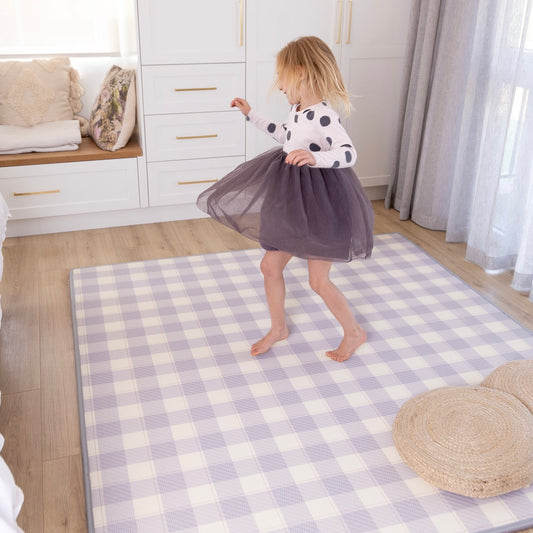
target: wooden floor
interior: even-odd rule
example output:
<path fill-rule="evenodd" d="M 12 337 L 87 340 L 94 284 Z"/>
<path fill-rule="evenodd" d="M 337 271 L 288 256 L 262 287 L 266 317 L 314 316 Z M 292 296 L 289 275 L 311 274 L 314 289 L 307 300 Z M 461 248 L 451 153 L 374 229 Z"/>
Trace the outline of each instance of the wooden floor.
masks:
<path fill-rule="evenodd" d="M 250 248 L 256 245 L 209 219 L 194 220 L 6 239 L 4 246 L 4 275 L 0 288 L 4 316 L 0 333 L 0 390 L 3 396 L 0 411 L 0 432 L 7 438 L 2 455 L 11 468 L 17 482 L 25 493 L 25 503 L 19 518 L 19 525 L 27 533 L 83 532 L 87 531 L 77 405 L 77 397 L 69 286 L 69 273 L 71 269 L 85 266 Z M 409 238 L 518 321 L 533 331 L 533 303 L 510 288 L 510 274 L 491 276 L 464 260 L 465 244 L 446 244 L 443 233 L 425 230 L 408 221 L 400 222 L 396 211 L 384 209 L 382 200 L 374 203 L 376 217 L 376 233 L 398 232 Z"/>

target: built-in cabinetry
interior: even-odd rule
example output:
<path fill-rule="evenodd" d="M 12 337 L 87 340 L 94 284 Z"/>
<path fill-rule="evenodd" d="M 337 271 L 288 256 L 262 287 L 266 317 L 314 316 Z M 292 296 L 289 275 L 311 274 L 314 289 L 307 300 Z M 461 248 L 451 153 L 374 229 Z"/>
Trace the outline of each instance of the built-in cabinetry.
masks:
<path fill-rule="evenodd" d="M 276 53 L 289 41 L 303 35 L 317 35 L 330 45 L 336 56 L 352 99 L 354 110 L 343 122 L 357 149 L 358 157 L 355 169 L 365 187 L 384 191 L 393 170 L 403 62 L 411 0 L 201 0 L 129 0 L 137 4 L 138 42 L 138 123 L 143 155 L 126 161 L 83 161 L 54 165 L 35 165 L 0 169 L 0 187 L 14 215 L 8 234 L 22 234 L 121 225 L 205 216 L 194 206 L 198 194 L 246 159 L 250 159 L 274 145 L 271 139 L 246 122 L 238 110 L 229 107 L 234 96 L 244 96 L 258 112 L 275 121 L 284 121 L 289 110 L 286 98 L 273 87 Z M 9 196 L 11 190 L 21 194 L 17 197 Z M 22 194 L 42 191 L 46 194 Z"/>
<path fill-rule="evenodd" d="M 275 141 L 242 120 L 242 116 L 228 107 L 233 96 L 244 96 L 258 112 L 275 121 L 283 121 L 289 112 L 286 98 L 274 88 L 276 54 L 288 41 L 304 35 L 317 35 L 329 44 L 336 56 L 348 89 L 352 97 L 353 113 L 343 121 L 357 149 L 358 159 L 355 169 L 365 187 L 385 187 L 389 181 L 393 169 L 403 62 L 411 0 L 226 0 L 214 0 L 193 5 L 189 2 L 172 0 L 139 0 L 140 52 L 142 74 L 149 206 L 182 203 L 196 195 L 210 183 L 223 176 L 236 161 L 252 158 L 275 145 Z"/>
<path fill-rule="evenodd" d="M 194 204 L 197 196 L 204 188 L 222 177 L 245 159 L 245 123 L 239 111 L 229 107 L 232 97 L 245 94 L 245 0 L 214 0 L 195 2 L 180 0 L 138 0 L 139 33 L 146 168 L 148 184 L 148 206 Z"/>
<path fill-rule="evenodd" d="M 322 39 L 331 46 L 335 42 L 338 16 L 341 2 L 334 0 L 270 0 L 266 2 L 259 0 L 248 0 L 247 5 L 247 78 L 246 95 L 250 105 L 261 114 L 277 122 L 284 121 L 288 115 L 289 107 L 285 96 L 274 88 L 275 78 L 275 60 L 277 52 L 290 41 L 300 36 L 314 35 Z M 247 129 L 247 157 L 251 158 L 276 145 L 276 142 L 249 123 Z"/>
<path fill-rule="evenodd" d="M 276 53 L 289 41 L 302 35 L 316 35 L 328 43 L 336 57 L 351 97 L 353 108 L 351 115 L 344 119 L 344 124 L 357 149 L 358 157 L 355 169 L 365 187 L 385 186 L 393 169 L 403 63 L 411 0 L 270 0 L 266 2 L 259 0 L 247 0 L 247 99 L 261 113 L 276 121 L 284 120 L 288 109 L 285 97 L 272 89 Z M 247 158 L 252 157 L 273 146 L 273 141 L 249 124 L 247 130 Z"/>
<path fill-rule="evenodd" d="M 337 31 L 333 48 L 339 60 L 344 79 L 352 97 L 353 110 L 346 122 L 346 128 L 357 149 L 358 155 L 355 169 L 365 187 L 388 185 L 395 164 L 401 90 L 403 79 L 404 59 L 411 5 L 411 0 L 343 0 L 342 7 L 341 31 Z"/>
<path fill-rule="evenodd" d="M 126 147 L 116 152 L 101 151 L 88 137 L 83 139 L 77 151 L 12 154 L 0 156 L 0 193 L 7 203 L 11 217 L 7 226 L 7 236 L 13 236 L 62 231 L 92 227 L 102 227 L 106 216 L 111 213 L 121 213 L 139 210 L 140 204 L 139 188 L 138 157 L 141 153 L 135 134 Z"/>
<path fill-rule="evenodd" d="M 95 161 L 86 161 L 17 166 L 0 168 L 0 191 L 8 203 L 11 216 L 14 220 L 29 219 L 37 219 L 42 220 L 50 217 L 138 208 L 139 204 L 137 169 L 137 161 L 136 157 Z"/>

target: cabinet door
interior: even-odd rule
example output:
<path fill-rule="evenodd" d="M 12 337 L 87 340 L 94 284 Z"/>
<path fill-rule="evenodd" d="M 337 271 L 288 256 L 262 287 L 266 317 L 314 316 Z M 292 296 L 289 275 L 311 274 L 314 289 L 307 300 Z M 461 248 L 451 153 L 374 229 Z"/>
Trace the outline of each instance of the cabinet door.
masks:
<path fill-rule="evenodd" d="M 247 97 L 251 106 L 261 114 L 276 122 L 283 122 L 289 113 L 289 106 L 285 97 L 273 85 L 275 78 L 275 60 L 277 52 L 290 41 L 302 36 L 315 35 L 330 44 L 337 40 L 340 2 L 336 0 L 247 0 Z M 247 143 L 247 160 L 276 145 L 274 140 L 247 123 L 246 139 Z"/>
<path fill-rule="evenodd" d="M 411 0 L 344 0 L 343 31 L 340 45 L 335 42 L 335 52 L 339 57 L 344 80 L 352 97 L 353 111 L 344 124 L 357 150 L 358 155 L 355 170 L 364 186 L 378 186 L 388 184 L 395 163 L 396 151 L 396 141 L 399 119 L 399 101 L 403 77 L 404 58 L 411 4 Z"/>
<path fill-rule="evenodd" d="M 138 0 L 138 8 L 141 61 L 142 65 L 194 63 L 241 62 L 245 61 L 245 0 Z"/>

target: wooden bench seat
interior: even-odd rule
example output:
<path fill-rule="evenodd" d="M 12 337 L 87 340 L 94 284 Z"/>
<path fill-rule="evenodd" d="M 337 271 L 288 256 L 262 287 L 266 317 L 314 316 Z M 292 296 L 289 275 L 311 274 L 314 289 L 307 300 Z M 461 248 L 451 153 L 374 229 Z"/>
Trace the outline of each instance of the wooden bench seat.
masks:
<path fill-rule="evenodd" d="M 87 161 L 128 158 L 142 156 L 142 151 L 137 134 L 134 134 L 126 146 L 114 152 L 106 151 L 99 148 L 90 137 L 84 137 L 78 150 L 69 151 L 47 152 L 35 152 L 18 154 L 0 155 L 0 167 L 7 167 L 56 163 Z"/>

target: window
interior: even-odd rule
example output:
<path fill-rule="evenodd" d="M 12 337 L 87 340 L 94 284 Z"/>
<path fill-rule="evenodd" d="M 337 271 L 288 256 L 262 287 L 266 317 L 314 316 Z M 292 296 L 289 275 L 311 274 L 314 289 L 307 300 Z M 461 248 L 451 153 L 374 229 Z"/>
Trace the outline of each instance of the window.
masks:
<path fill-rule="evenodd" d="M 126 2 L 131 3 L 130 0 L 0 0 L 0 56 L 9 58 L 60 55 L 80 56 L 87 55 L 95 56 L 99 55 L 112 56 L 121 54 L 121 13 Z"/>
<path fill-rule="evenodd" d="M 504 68 L 506 75 L 503 79 L 501 88 L 502 110 L 510 106 L 505 141 L 503 148 L 503 156 L 494 209 L 492 229 L 494 242 L 499 242 L 500 250 L 513 249 L 517 246 L 513 238 L 519 239 L 520 230 L 515 231 L 511 239 L 508 228 L 523 228 L 525 215 L 520 198 L 527 196 L 532 177 L 531 156 L 531 128 L 533 120 L 533 9 L 517 10 L 517 17 L 522 14 L 523 19 L 515 21 L 516 31 L 509 31 L 508 46 L 505 50 L 510 60 L 504 63 L 504 67 L 512 66 L 508 70 Z"/>

